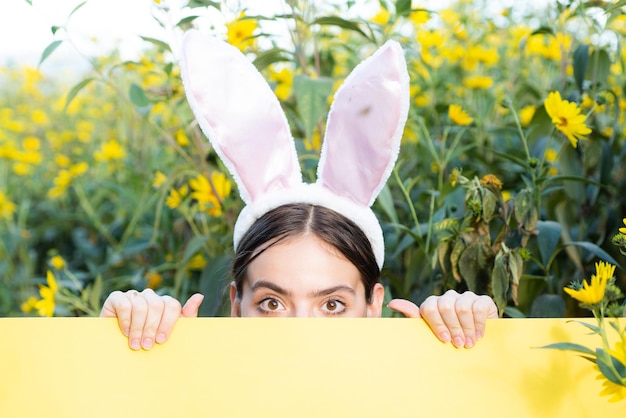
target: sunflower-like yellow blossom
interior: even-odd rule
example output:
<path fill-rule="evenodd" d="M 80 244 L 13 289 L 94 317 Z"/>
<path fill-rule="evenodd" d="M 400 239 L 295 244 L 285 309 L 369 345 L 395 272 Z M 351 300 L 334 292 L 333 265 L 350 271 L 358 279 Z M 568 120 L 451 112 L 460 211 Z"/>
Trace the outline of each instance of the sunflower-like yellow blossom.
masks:
<path fill-rule="evenodd" d="M 255 38 L 253 38 L 253 33 L 258 27 L 256 20 L 252 19 L 246 17 L 244 12 L 241 12 L 235 20 L 227 24 L 227 41 L 232 45 L 243 51 L 250 47 L 254 47 L 255 43 Z"/>
<path fill-rule="evenodd" d="M 12 202 L 5 196 L 4 192 L 0 190 L 0 219 L 5 219 L 10 220 L 12 217 L 16 209 L 16 205 Z"/>
<path fill-rule="evenodd" d="M 50 260 L 50 264 L 57 270 L 62 270 L 64 269 L 66 264 L 62 256 L 56 255 L 57 256 L 53 256 Z"/>
<path fill-rule="evenodd" d="M 158 171 L 155 174 L 154 179 L 152 184 L 153 188 L 159 188 L 166 182 L 167 178 L 162 172 Z"/>
<path fill-rule="evenodd" d="M 462 126 L 467 126 L 473 122 L 473 118 L 469 116 L 469 114 L 459 105 L 454 104 L 449 106 L 448 115 L 451 121 L 457 125 Z"/>
<path fill-rule="evenodd" d="M 373 16 L 370 20 L 374 23 L 381 25 L 384 25 L 388 23 L 390 18 L 390 12 L 385 8 L 381 7 L 377 13 L 377 14 Z"/>
<path fill-rule="evenodd" d="M 189 181 L 189 185 L 192 190 L 191 197 L 196 200 L 200 209 L 205 211 L 212 216 L 220 216 L 222 212 L 221 201 L 226 197 L 230 195 L 231 189 L 231 183 L 224 174 L 214 170 L 211 176 L 211 182 L 203 175 L 199 175 Z"/>
<path fill-rule="evenodd" d="M 578 139 L 586 139 L 585 136 L 591 133 L 591 129 L 586 126 L 585 121 L 586 117 L 580 113 L 580 108 L 574 103 L 566 100 L 562 100 L 559 91 L 550 92 L 544 103 L 545 109 L 556 128 L 566 136 L 573 147 L 577 147 Z"/>
<path fill-rule="evenodd" d="M 269 79 L 277 84 L 274 90 L 277 97 L 282 101 L 287 100 L 291 94 L 292 90 L 293 82 L 293 73 L 289 68 L 283 67 L 279 72 L 270 67 Z"/>
<path fill-rule="evenodd" d="M 35 306 L 38 300 L 38 298 L 34 296 L 32 296 L 22 303 L 20 307 L 23 313 L 29 313 L 36 309 Z"/>
<path fill-rule="evenodd" d="M 520 122 L 523 127 L 527 127 L 531 122 L 534 116 L 536 111 L 535 106 L 531 105 L 528 105 L 524 107 L 519 111 Z"/>
<path fill-rule="evenodd" d="M 564 291 L 576 300 L 585 304 L 592 305 L 599 303 L 603 299 L 608 281 L 613 277 L 615 266 L 602 261 L 595 264 L 596 270 L 596 274 L 592 276 L 590 283 L 584 280 L 580 289 L 575 289 L 565 286 Z"/>
<path fill-rule="evenodd" d="M 160 273 L 156 272 L 146 272 L 144 276 L 147 281 L 147 287 L 154 289 L 158 288 L 162 281 L 162 276 Z"/>
<path fill-rule="evenodd" d="M 189 191 L 188 186 L 184 185 L 178 189 L 172 188 L 165 203 L 169 208 L 174 209 L 178 208 L 182 203 L 183 199 L 188 195 Z"/>
<path fill-rule="evenodd" d="M 189 145 L 190 141 L 185 132 L 183 129 L 178 129 L 174 134 L 177 144 L 181 146 L 181 147 L 185 147 Z"/>
<path fill-rule="evenodd" d="M 126 153 L 124 149 L 120 143 L 114 139 L 112 139 L 102 144 L 98 150 L 94 152 L 94 157 L 97 161 L 106 162 L 110 162 L 119 161 L 125 158 Z"/>
<path fill-rule="evenodd" d="M 186 267 L 190 270 L 202 270 L 207 265 L 207 261 L 206 260 L 202 254 L 196 254 L 196 255 L 192 257 L 189 261 Z"/>
<path fill-rule="evenodd" d="M 619 228 L 619 232 L 622 234 L 626 235 L 626 222 L 626 218 L 623 218 L 623 223 L 625 226 L 625 227 Z"/>
<path fill-rule="evenodd" d="M 40 316 L 52 317 L 54 313 L 55 305 L 55 293 L 57 292 L 58 288 L 55 278 L 51 271 L 47 271 L 47 282 L 48 286 L 40 285 L 40 290 L 39 290 L 41 298 L 36 302 L 35 302 L 34 306 Z"/>
<path fill-rule="evenodd" d="M 409 18 L 414 25 L 418 26 L 422 25 L 426 23 L 430 20 L 430 13 L 426 10 L 417 10 L 415 11 L 414 11 L 409 14 Z"/>
<path fill-rule="evenodd" d="M 467 87 L 473 89 L 488 89 L 493 85 L 494 81 L 491 77 L 487 76 L 471 76 L 473 77 L 468 77 L 463 80 L 463 84 Z"/>

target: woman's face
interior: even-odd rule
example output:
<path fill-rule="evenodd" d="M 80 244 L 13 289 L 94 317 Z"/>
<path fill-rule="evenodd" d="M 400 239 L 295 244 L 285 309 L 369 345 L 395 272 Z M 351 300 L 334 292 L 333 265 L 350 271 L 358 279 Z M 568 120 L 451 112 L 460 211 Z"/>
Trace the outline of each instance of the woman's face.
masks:
<path fill-rule="evenodd" d="M 305 235 L 284 240 L 267 248 L 250 263 L 243 284 L 241 297 L 237 297 L 235 285 L 231 284 L 230 294 L 231 300 L 231 316 L 254 317 L 381 317 L 384 289 L 381 284 L 376 284 L 372 292 L 372 303 L 367 303 L 365 296 L 365 289 L 358 269 L 337 250 L 313 235 Z"/>

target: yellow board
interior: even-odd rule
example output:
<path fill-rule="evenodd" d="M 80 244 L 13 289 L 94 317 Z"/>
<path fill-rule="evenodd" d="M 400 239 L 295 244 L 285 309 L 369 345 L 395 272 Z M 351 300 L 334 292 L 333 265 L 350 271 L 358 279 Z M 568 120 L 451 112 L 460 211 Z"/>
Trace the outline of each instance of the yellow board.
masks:
<path fill-rule="evenodd" d="M 129 349 L 114 320 L 94 318 L 0 319 L 0 418 L 58 417 L 62 418 L 189 417 L 361 417 L 551 417 L 626 417 L 626 401 L 611 403 L 599 395 L 601 384 L 591 363 L 570 352 L 532 348 L 559 341 L 573 341 L 592 347 L 599 345 L 597 337 L 589 336 L 584 326 L 561 319 L 489 320 L 486 337 L 471 349 L 456 349 L 437 340 L 421 319 L 244 319 L 218 318 L 180 319 L 170 341 L 149 351 L 134 352 Z"/>

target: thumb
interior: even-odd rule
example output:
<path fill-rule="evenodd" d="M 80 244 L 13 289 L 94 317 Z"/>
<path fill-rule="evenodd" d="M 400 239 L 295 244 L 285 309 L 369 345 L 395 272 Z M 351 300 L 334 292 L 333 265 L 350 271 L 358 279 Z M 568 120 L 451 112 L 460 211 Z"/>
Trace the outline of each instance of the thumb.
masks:
<path fill-rule="evenodd" d="M 199 308 L 204 298 L 203 294 L 196 293 L 190 297 L 182 308 L 181 315 L 183 317 L 197 317 Z"/>
<path fill-rule="evenodd" d="M 388 308 L 401 313 L 408 318 L 421 318 L 419 307 L 413 303 L 407 300 L 403 299 L 393 299 L 387 304 Z"/>

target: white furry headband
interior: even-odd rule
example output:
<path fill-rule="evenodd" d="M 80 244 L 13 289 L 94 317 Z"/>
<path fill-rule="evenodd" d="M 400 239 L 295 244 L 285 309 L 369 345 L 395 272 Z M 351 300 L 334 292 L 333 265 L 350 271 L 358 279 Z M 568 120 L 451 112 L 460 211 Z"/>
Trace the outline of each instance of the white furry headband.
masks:
<path fill-rule="evenodd" d="M 288 203 L 307 203 L 330 208 L 355 222 L 369 238 L 378 266 L 382 268 L 384 257 L 384 241 L 380 224 L 370 207 L 382 189 L 395 164 L 409 108 L 409 79 L 402 49 L 397 42 L 389 41 L 354 69 L 337 92 L 330 110 L 317 173 L 317 182 L 309 185 L 303 182 L 295 146 L 286 117 L 278 100 L 261 74 L 238 49 L 214 37 L 190 30 L 183 40 L 181 72 L 187 98 L 201 128 L 236 181 L 245 206 L 235 223 L 234 238 L 235 249 L 244 234 L 258 218 L 273 209 Z"/>

